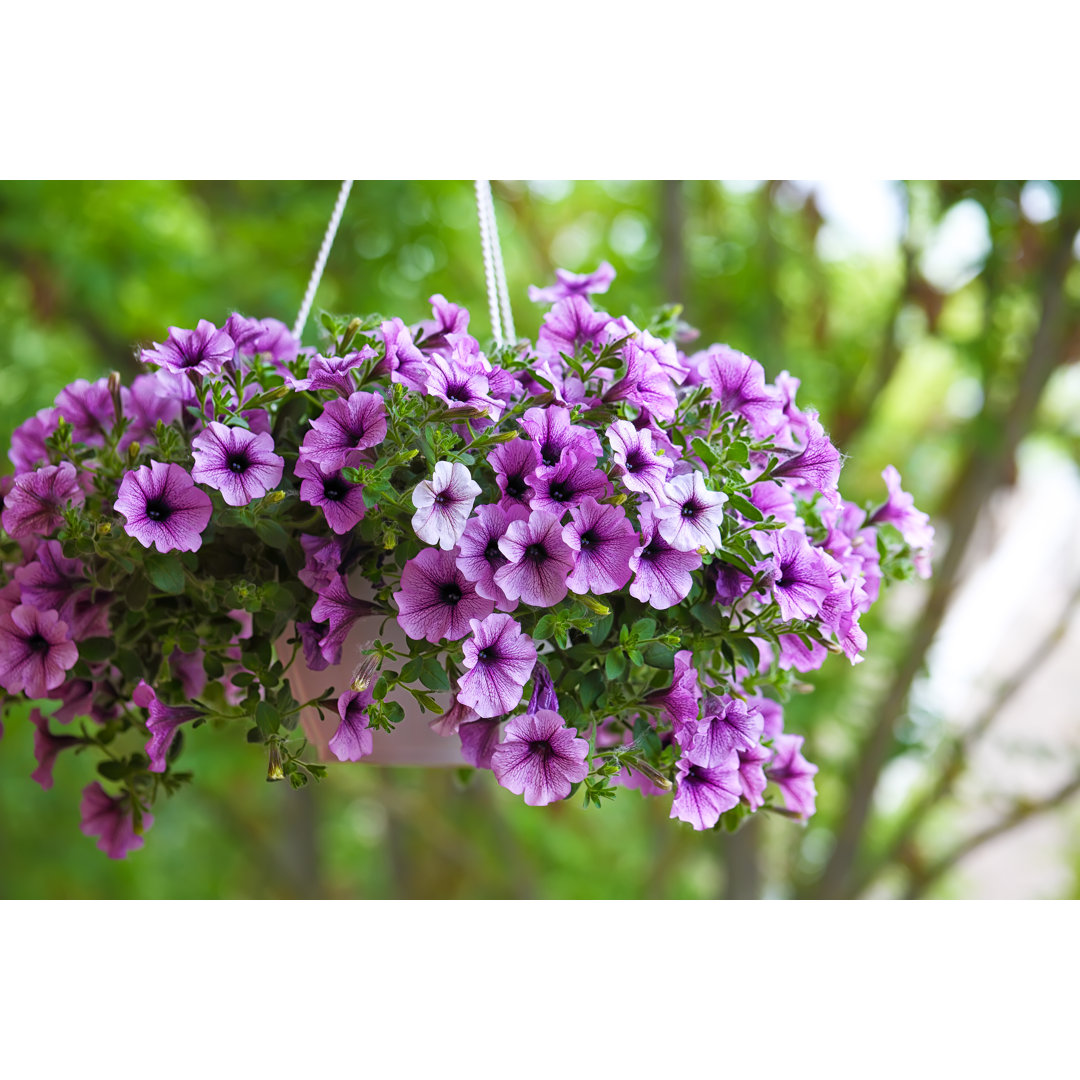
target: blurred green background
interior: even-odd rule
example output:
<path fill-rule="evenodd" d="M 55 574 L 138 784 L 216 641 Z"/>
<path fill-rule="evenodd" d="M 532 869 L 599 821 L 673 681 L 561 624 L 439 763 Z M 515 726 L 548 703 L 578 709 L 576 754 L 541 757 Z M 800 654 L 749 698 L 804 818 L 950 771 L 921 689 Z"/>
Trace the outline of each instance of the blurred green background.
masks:
<path fill-rule="evenodd" d="M 533 810 L 480 774 L 463 784 L 454 772 L 334 765 L 326 782 L 299 792 L 265 783 L 263 755 L 237 732 L 198 730 L 186 745 L 197 783 L 158 807 L 144 850 L 111 862 L 78 829 L 78 792 L 92 778 L 87 760 L 63 754 L 50 793 L 33 784 L 32 730 L 23 709 L 8 710 L 0 750 L 0 895 L 7 897 L 239 897 L 670 898 L 981 894 L 964 875 L 968 856 L 1046 814 L 1056 818 L 1057 895 L 1079 895 L 1080 841 L 1072 773 L 1046 791 L 981 793 L 974 808 L 962 782 L 1015 688 L 991 687 L 987 722 L 958 725 L 918 692 L 937 635 L 985 547 L 987 513 L 1017 481 L 1017 461 L 1033 442 L 1073 468 L 1080 426 L 1067 408 L 1070 364 L 1080 353 L 1079 195 L 1075 184 L 1034 181 L 870 183 L 496 182 L 494 190 L 518 332 L 534 337 L 542 311 L 526 301 L 526 285 L 547 283 L 556 265 L 583 271 L 608 258 L 619 274 L 603 305 L 616 316 L 679 300 L 702 345 L 722 340 L 760 359 L 771 376 L 786 368 L 802 380 L 800 404 L 813 406 L 848 458 L 840 487 L 850 500 L 882 498 L 881 468 L 892 462 L 939 529 L 935 579 L 903 585 L 866 618 L 870 659 L 855 669 L 836 657 L 811 679 L 817 691 L 788 705 L 788 729 L 807 735 L 806 755 L 818 764 L 819 814 L 806 828 L 759 813 L 738 835 L 700 834 L 667 819 L 668 804 L 625 792 L 600 812 L 569 803 Z M 338 188 L 336 182 L 0 183 L 0 431 L 6 447 L 12 429 L 75 378 L 134 372 L 137 347 L 205 317 L 220 325 L 230 311 L 293 320 Z M 358 182 L 354 188 L 315 307 L 424 319 L 434 291 L 467 306 L 480 339 L 488 334 L 482 263 L 471 182 Z M 1017 642 L 1018 683 L 1043 677 Z M 1054 753 L 1074 753 L 1076 726 Z M 313 319 L 304 341 L 318 341 Z"/>

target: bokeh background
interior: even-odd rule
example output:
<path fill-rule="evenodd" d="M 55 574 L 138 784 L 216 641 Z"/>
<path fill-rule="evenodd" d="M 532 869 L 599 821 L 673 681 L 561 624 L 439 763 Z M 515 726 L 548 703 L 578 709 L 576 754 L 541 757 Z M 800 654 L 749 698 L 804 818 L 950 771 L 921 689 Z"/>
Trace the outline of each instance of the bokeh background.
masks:
<path fill-rule="evenodd" d="M 535 810 L 495 786 L 490 775 L 338 764 L 323 783 L 298 791 L 264 782 L 265 760 L 240 731 L 199 729 L 184 751 L 197 783 L 158 807 L 144 850 L 113 863 L 78 831 L 78 793 L 91 778 L 87 759 L 61 754 L 50 793 L 32 783 L 32 730 L 23 709 L 8 710 L 0 750 L 0 897 L 324 897 L 353 898 L 1080 897 L 1080 724 L 1077 710 L 1080 639 L 1071 619 L 1080 591 L 1080 368 L 1080 185 L 1062 182 L 548 182 L 493 185 L 518 332 L 534 336 L 541 312 L 526 301 L 526 285 L 547 283 L 556 265 L 583 271 L 608 258 L 619 272 L 604 305 L 615 316 L 678 300 L 704 343 L 722 340 L 760 359 L 771 377 L 788 368 L 848 459 L 840 487 L 854 501 L 882 498 L 881 468 L 892 462 L 939 530 L 933 580 L 896 586 L 865 620 L 870 656 L 854 669 L 835 656 L 788 708 L 788 728 L 807 736 L 806 755 L 818 764 L 819 812 L 806 828 L 759 813 L 738 834 L 698 833 L 666 819 L 667 805 L 625 792 L 598 812 L 570 802 Z M 231 310 L 293 322 L 336 192 L 336 182 L 4 183 L 0 183 L 0 439 L 75 378 L 134 372 L 138 347 L 204 317 L 220 324 Z M 357 182 L 315 308 L 425 318 L 434 291 L 470 307 L 477 335 L 488 333 L 482 265 L 471 182 Z"/>

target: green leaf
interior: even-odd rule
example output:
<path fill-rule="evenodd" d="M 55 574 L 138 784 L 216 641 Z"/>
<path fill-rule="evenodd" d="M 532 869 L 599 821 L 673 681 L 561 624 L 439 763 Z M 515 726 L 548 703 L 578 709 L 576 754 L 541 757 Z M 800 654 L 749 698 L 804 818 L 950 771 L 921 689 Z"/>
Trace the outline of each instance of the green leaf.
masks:
<path fill-rule="evenodd" d="M 597 668 L 588 673 L 581 682 L 577 696 L 583 708 L 588 709 L 593 705 L 603 691 L 605 684 L 604 674 Z"/>
<path fill-rule="evenodd" d="M 446 671 L 434 657 L 426 657 L 420 673 L 420 678 L 424 686 L 434 691 L 448 691 L 450 687 L 450 682 Z"/>
<path fill-rule="evenodd" d="M 550 638 L 554 632 L 556 627 L 556 618 L 554 614 L 549 613 L 541 617 L 532 633 L 533 640 L 541 640 Z"/>
<path fill-rule="evenodd" d="M 647 617 L 635 621 L 632 627 L 632 633 L 638 640 L 650 638 L 654 635 L 656 628 L 656 620 L 652 618 Z"/>
<path fill-rule="evenodd" d="M 144 564 L 148 578 L 153 585 L 162 592 L 171 595 L 178 595 L 184 593 L 185 581 L 183 567 L 180 561 L 173 555 L 151 554 L 146 557 Z"/>
<path fill-rule="evenodd" d="M 592 644 L 597 647 L 601 646 L 608 636 L 614 621 L 614 613 L 610 613 L 597 621 L 589 631 L 589 639 Z"/>
<path fill-rule="evenodd" d="M 264 518 L 260 518 L 256 523 L 255 530 L 257 537 L 269 547 L 280 550 L 286 549 L 290 542 L 290 537 L 283 527 L 276 521 Z"/>
<path fill-rule="evenodd" d="M 614 680 L 618 679 L 623 673 L 626 667 L 626 659 L 623 653 L 620 649 L 612 649 L 607 655 L 605 659 L 605 671 L 609 679 Z"/>
<path fill-rule="evenodd" d="M 259 729 L 266 737 L 276 733 L 280 725 L 280 720 L 278 712 L 272 705 L 265 701 L 260 701 L 256 708 L 255 716 Z"/>
<path fill-rule="evenodd" d="M 741 465 L 746 465 L 749 461 L 749 449 L 745 442 L 740 440 L 736 440 L 727 447 L 726 454 L 727 459 Z"/>
<path fill-rule="evenodd" d="M 423 665 L 423 658 L 415 658 L 408 661 L 403 667 L 400 674 L 399 679 L 402 683 L 414 683 L 420 676 Z"/>
<path fill-rule="evenodd" d="M 760 522 L 764 520 L 764 515 L 760 509 L 747 499 L 738 494 L 733 493 L 728 496 L 728 503 L 747 519 L 754 522 Z"/>
<path fill-rule="evenodd" d="M 124 778 L 128 772 L 128 763 L 125 761 L 106 760 L 99 763 L 97 769 L 100 775 L 109 780 L 118 781 Z"/>
<path fill-rule="evenodd" d="M 696 435 L 692 440 L 691 444 L 694 451 L 710 468 L 716 467 L 720 463 L 720 459 L 715 452 L 704 439 Z"/>
<path fill-rule="evenodd" d="M 643 653 L 644 661 L 648 666 L 660 669 L 673 670 L 674 664 L 675 650 L 658 642 L 648 644 Z"/>
<path fill-rule="evenodd" d="M 99 662 L 111 658 L 116 650 L 116 643 L 113 638 L 105 637 L 87 638 L 78 643 L 78 653 L 80 658 L 90 662 Z"/>

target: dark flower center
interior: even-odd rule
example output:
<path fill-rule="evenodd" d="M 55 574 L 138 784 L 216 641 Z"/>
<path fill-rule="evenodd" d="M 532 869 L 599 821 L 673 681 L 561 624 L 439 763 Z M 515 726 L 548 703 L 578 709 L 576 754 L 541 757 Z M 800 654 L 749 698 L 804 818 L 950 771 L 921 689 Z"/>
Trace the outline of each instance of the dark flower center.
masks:
<path fill-rule="evenodd" d="M 602 539 L 592 528 L 581 534 L 579 541 L 581 548 L 584 550 L 592 547 Z"/>
<path fill-rule="evenodd" d="M 541 448 L 541 457 L 544 464 L 550 466 L 554 466 L 559 463 L 561 456 L 561 448 L 549 441 L 544 443 Z"/>
<path fill-rule="evenodd" d="M 442 603 L 453 606 L 457 604 L 462 598 L 462 591 L 456 582 L 446 582 L 440 588 L 440 596 Z"/>
<path fill-rule="evenodd" d="M 573 492 L 565 480 L 551 485 L 548 492 L 549 496 L 553 501 L 560 502 L 564 502 L 568 500 L 573 496 Z"/>
<path fill-rule="evenodd" d="M 516 475 L 507 477 L 506 486 L 506 494 L 513 498 L 521 498 L 525 495 L 526 487 L 523 474 Z"/>
<path fill-rule="evenodd" d="M 539 565 L 549 557 L 546 548 L 541 543 L 533 543 L 528 546 L 525 551 L 525 557 L 534 563 Z"/>
<path fill-rule="evenodd" d="M 650 561 L 658 557 L 661 553 L 660 551 L 654 542 L 650 542 L 644 549 L 639 557 L 639 559 Z"/>
<path fill-rule="evenodd" d="M 529 749 L 530 753 L 545 761 L 554 756 L 554 751 L 549 741 L 545 740 L 534 740 L 529 742 Z"/>
<path fill-rule="evenodd" d="M 167 520 L 172 513 L 171 509 L 162 497 L 148 500 L 145 512 L 148 519 L 157 522 L 163 522 Z"/>
<path fill-rule="evenodd" d="M 339 501 L 345 498 L 347 494 L 348 488 L 343 479 L 339 477 L 333 477 L 324 480 L 323 489 L 323 493 L 325 498 L 330 501 Z"/>
<path fill-rule="evenodd" d="M 489 540 L 484 552 L 484 558 L 490 563 L 494 563 L 500 560 L 506 561 L 498 545 L 498 539 L 494 537 Z"/>
<path fill-rule="evenodd" d="M 40 632 L 35 632 L 26 642 L 27 646 L 31 652 L 38 654 L 48 652 L 50 647 L 48 640 Z"/>
<path fill-rule="evenodd" d="M 694 502 L 687 502 L 681 506 L 681 515 L 685 518 L 693 518 L 698 514 L 699 509 Z"/>
<path fill-rule="evenodd" d="M 686 774 L 684 782 L 690 782 L 699 783 L 703 782 L 707 779 L 704 775 L 704 770 L 696 765 L 691 765 Z"/>
<path fill-rule="evenodd" d="M 466 386 L 462 385 L 452 385 L 447 387 L 447 396 L 451 401 L 465 402 L 470 400 L 470 395 Z"/>
<path fill-rule="evenodd" d="M 452 502 L 452 498 L 447 492 L 442 492 L 434 496 L 434 503 L 439 506 L 446 506 Z"/>
<path fill-rule="evenodd" d="M 245 454 L 241 452 L 236 452 L 227 457 L 226 464 L 230 471 L 236 474 L 240 474 L 245 472 L 249 468 L 250 464 Z"/>
<path fill-rule="evenodd" d="M 478 661 L 488 663 L 498 660 L 497 650 L 492 646 L 487 646 L 480 650 L 477 655 Z"/>
<path fill-rule="evenodd" d="M 625 468 L 627 472 L 632 473 L 648 464 L 643 454 L 640 450 L 636 449 L 627 454 Z"/>

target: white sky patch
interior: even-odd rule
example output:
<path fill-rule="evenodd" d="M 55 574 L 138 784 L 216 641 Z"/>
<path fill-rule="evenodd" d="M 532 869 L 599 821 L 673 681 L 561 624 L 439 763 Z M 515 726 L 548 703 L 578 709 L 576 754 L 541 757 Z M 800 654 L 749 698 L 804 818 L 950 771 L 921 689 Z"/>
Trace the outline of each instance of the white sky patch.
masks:
<path fill-rule="evenodd" d="M 944 292 L 953 292 L 974 278 L 980 270 L 991 248 L 988 223 L 985 211 L 975 200 L 965 199 L 949 209 L 927 245 L 920 260 L 920 267 L 925 278 L 934 286 Z"/>
<path fill-rule="evenodd" d="M 1048 222 L 1057 216 L 1060 206 L 1060 192 L 1051 182 L 1042 180 L 1030 180 L 1023 187 L 1020 197 L 1021 210 L 1028 220 L 1036 224 Z"/>

